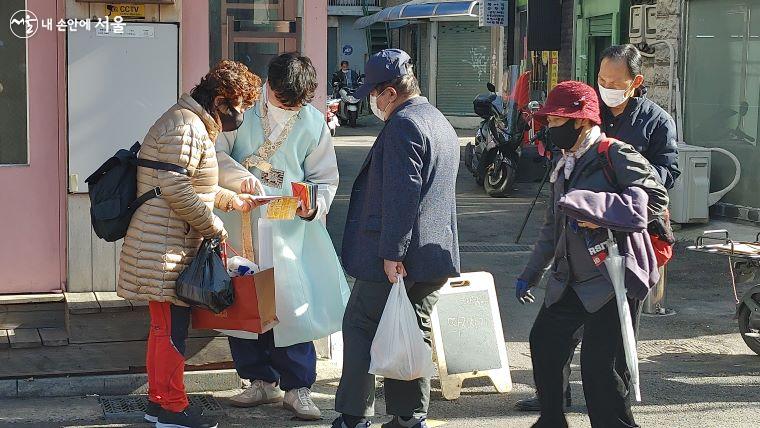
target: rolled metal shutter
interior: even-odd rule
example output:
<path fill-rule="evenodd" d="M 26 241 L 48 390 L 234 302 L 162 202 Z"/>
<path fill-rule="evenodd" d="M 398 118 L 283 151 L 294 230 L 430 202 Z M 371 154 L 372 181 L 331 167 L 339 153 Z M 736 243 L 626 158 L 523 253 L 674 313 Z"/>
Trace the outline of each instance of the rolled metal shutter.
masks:
<path fill-rule="evenodd" d="M 598 36 L 602 37 L 607 36 L 612 36 L 613 32 L 614 14 L 608 14 L 606 15 L 596 16 L 588 19 L 589 27 L 589 36 L 594 37 Z"/>
<path fill-rule="evenodd" d="M 478 93 L 487 92 L 486 86 L 491 78 L 491 35 L 490 28 L 486 27 L 480 28 L 477 22 L 440 22 L 438 29 L 437 68 L 436 91 L 436 107 L 445 114 L 459 116 L 474 116 L 472 101 Z"/>

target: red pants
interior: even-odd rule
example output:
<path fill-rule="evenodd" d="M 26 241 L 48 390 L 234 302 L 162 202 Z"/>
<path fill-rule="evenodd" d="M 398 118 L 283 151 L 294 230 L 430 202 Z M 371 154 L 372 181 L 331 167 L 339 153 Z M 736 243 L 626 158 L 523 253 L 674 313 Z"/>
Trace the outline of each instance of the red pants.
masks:
<path fill-rule="evenodd" d="M 183 379 L 185 362 L 184 354 L 190 319 L 190 308 L 177 306 L 167 303 L 150 301 L 149 308 L 151 321 L 148 342 L 146 360 L 148 379 L 148 392 L 150 401 L 157 403 L 163 408 L 172 412 L 179 412 L 188 407 L 188 402 Z"/>

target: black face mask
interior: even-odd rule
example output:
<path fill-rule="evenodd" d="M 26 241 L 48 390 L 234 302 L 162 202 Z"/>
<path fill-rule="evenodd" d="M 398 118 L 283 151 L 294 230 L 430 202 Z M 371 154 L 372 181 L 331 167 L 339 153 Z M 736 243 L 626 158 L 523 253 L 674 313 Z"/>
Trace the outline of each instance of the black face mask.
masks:
<path fill-rule="evenodd" d="M 548 132 L 551 142 L 560 149 L 567 150 L 573 147 L 576 143 L 583 128 L 575 129 L 575 120 L 571 119 L 562 125 L 557 127 L 550 127 Z"/>
<path fill-rule="evenodd" d="M 228 104 L 227 105 L 227 112 L 218 109 L 218 113 L 222 124 L 222 131 L 226 132 L 233 131 L 239 128 L 242 124 L 244 120 L 244 113 L 239 112 Z"/>

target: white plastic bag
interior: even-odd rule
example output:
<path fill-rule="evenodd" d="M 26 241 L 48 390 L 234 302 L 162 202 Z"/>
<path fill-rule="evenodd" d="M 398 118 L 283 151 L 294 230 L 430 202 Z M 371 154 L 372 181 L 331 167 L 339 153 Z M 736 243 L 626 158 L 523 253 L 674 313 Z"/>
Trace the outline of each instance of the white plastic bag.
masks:
<path fill-rule="evenodd" d="M 259 272 L 258 266 L 253 262 L 243 257 L 239 256 L 235 256 L 227 258 L 227 266 L 228 274 L 232 277 L 245 276 L 249 275 L 253 275 Z"/>
<path fill-rule="evenodd" d="M 265 270 L 273 267 L 273 233 L 271 221 L 261 218 L 258 222 L 258 254 L 257 252 L 258 260 L 258 265 L 261 270 Z"/>
<path fill-rule="evenodd" d="M 432 360 L 432 351 L 424 341 L 423 334 L 418 325 L 416 314 L 407 294 L 403 279 L 399 276 L 399 282 L 393 285 L 371 346 L 371 360 L 369 373 L 387 378 L 407 381 L 425 377 L 432 377 L 435 371 Z"/>

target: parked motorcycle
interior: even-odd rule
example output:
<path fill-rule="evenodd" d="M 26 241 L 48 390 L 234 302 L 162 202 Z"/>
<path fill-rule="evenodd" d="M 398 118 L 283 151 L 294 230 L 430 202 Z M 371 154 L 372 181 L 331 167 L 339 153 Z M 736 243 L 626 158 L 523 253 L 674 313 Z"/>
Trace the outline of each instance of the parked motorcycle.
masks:
<path fill-rule="evenodd" d="M 337 113 L 339 109 L 340 101 L 339 99 L 333 99 L 327 99 L 325 116 L 328 127 L 332 136 L 335 136 L 337 128 L 340 126 L 340 122 L 337 116 Z"/>
<path fill-rule="evenodd" d="M 475 113 L 483 119 L 477 132 L 474 144 L 469 142 L 465 149 L 465 165 L 474 176 L 478 184 L 484 186 L 486 193 L 493 197 L 506 197 L 511 193 L 517 174 L 517 167 L 520 159 L 523 136 L 528 127 L 528 123 L 523 116 L 512 96 L 504 97 L 496 92 L 496 88 L 492 83 L 488 83 L 489 94 L 478 94 L 473 103 Z M 505 88 L 514 88 L 509 83 Z M 516 77 L 509 81 L 516 82 Z"/>
<path fill-rule="evenodd" d="M 349 124 L 352 128 L 357 126 L 357 121 L 363 100 L 354 97 L 354 93 L 363 82 L 364 75 L 360 75 L 356 85 L 350 86 L 342 86 L 337 82 L 333 83 L 333 98 L 341 100 L 338 110 L 337 115 L 341 125 Z"/>

